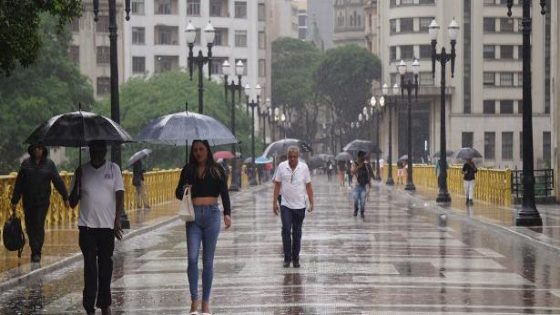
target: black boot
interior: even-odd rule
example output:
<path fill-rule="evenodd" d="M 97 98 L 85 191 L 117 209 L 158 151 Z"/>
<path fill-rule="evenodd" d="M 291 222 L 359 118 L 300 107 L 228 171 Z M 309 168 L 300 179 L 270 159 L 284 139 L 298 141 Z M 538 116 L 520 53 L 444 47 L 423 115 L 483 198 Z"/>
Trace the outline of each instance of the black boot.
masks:
<path fill-rule="evenodd" d="M 362 219 L 364 219 L 364 210 L 362 209 L 360 213 Z"/>
<path fill-rule="evenodd" d="M 356 217 L 358 213 L 358 208 L 355 208 L 353 213 L 353 217 L 354 215 Z"/>

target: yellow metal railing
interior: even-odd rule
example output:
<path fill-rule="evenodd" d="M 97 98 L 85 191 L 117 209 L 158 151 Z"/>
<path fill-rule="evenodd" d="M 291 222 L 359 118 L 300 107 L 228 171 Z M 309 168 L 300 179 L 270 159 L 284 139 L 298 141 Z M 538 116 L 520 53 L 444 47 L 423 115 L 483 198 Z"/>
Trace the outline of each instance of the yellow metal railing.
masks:
<path fill-rule="evenodd" d="M 504 170 L 494 169 L 479 168 L 476 175 L 475 194 L 475 199 L 502 206 L 511 206 L 512 202 L 511 188 L 512 178 L 512 172 L 508 169 Z M 432 189 L 438 189 L 438 184 L 435 169 L 433 165 L 413 165 L 414 185 Z M 448 184 L 448 191 L 453 194 L 464 195 L 462 166 L 451 166 L 448 170 L 447 182 Z M 388 166 L 383 167 L 383 177 L 385 181 L 388 174 Z M 397 167 L 393 164 L 393 177 L 396 183 Z M 404 177 L 406 183 L 406 171 Z"/>

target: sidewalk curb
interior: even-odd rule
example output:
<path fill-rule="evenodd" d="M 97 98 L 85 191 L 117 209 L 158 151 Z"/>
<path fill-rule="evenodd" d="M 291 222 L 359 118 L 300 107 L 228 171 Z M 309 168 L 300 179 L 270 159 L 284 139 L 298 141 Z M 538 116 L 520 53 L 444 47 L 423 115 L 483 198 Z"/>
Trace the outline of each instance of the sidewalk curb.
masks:
<path fill-rule="evenodd" d="M 475 217 L 471 217 L 464 214 L 459 210 L 450 206 L 446 207 L 442 206 L 431 200 L 427 200 L 420 197 L 413 192 L 402 190 L 404 191 L 398 191 L 406 194 L 406 198 L 425 203 L 427 203 L 427 206 L 423 205 L 422 209 L 435 213 L 443 213 L 470 224 L 479 224 L 492 231 L 504 234 L 513 235 L 519 239 L 531 243 L 556 254 L 560 256 L 560 247 L 541 240 L 522 232 L 515 230 L 518 229 L 533 233 L 537 233 L 525 227 L 515 227 L 515 229 L 505 226 L 484 221 Z M 380 188 L 393 193 L 394 189 L 385 186 L 379 185 Z"/>

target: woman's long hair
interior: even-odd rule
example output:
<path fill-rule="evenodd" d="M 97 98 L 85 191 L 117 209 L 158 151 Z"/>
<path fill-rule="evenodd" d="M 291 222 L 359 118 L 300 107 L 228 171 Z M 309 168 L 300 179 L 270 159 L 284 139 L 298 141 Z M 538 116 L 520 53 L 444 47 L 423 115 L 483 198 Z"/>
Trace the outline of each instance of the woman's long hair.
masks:
<path fill-rule="evenodd" d="M 206 164 L 205 174 L 209 173 L 212 177 L 220 179 L 224 179 L 223 169 L 215 162 L 208 140 L 193 140 L 191 147 L 191 151 L 189 157 L 189 164 L 196 169 L 198 167 L 198 163 L 195 157 L 192 149 L 196 143 L 202 143 L 206 147 L 208 154 Z"/>

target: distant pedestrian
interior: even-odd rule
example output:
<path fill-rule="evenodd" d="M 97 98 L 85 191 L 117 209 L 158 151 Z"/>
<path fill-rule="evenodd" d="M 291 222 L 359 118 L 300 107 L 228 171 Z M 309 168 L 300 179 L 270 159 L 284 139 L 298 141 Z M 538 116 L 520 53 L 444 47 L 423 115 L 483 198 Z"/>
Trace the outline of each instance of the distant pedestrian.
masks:
<path fill-rule="evenodd" d="M 328 181 L 331 181 L 332 177 L 332 172 L 333 174 L 334 168 L 333 164 L 329 159 L 326 164 L 326 169 L 327 173 Z"/>
<path fill-rule="evenodd" d="M 466 199 L 466 205 L 472 205 L 474 204 L 473 200 L 474 196 L 475 176 L 477 169 L 475 164 L 472 160 L 472 158 L 468 158 L 463 166 L 462 171 L 464 175 L 464 187 Z"/>
<path fill-rule="evenodd" d="M 339 161 L 338 164 L 338 173 L 339 183 L 340 187 L 344 187 L 345 185 L 346 164 L 346 162 L 342 161 Z"/>
<path fill-rule="evenodd" d="M 404 164 L 402 160 L 398 160 L 397 163 L 397 180 L 396 184 L 403 184 L 404 168 Z"/>
<path fill-rule="evenodd" d="M 147 195 L 144 177 L 145 169 L 143 168 L 142 161 L 138 159 L 133 165 L 133 178 L 132 183 L 135 188 L 136 192 L 135 197 L 136 209 L 150 209 L 150 207 Z"/>
<path fill-rule="evenodd" d="M 210 313 L 210 298 L 213 276 L 213 264 L 216 246 L 221 226 L 221 214 L 218 205 L 218 197 L 221 196 L 223 208 L 223 219 L 226 230 L 231 226 L 231 208 L 229 194 L 225 174 L 223 168 L 215 162 L 208 141 L 204 140 L 193 140 L 189 161 L 182 170 L 176 190 L 176 199 L 182 199 L 186 188 L 190 186 L 195 215 L 195 221 L 186 223 L 186 231 L 188 262 L 187 272 L 191 299 L 190 314 L 197 314 L 200 301 L 198 290 L 198 279 L 199 273 L 198 264 L 199 252 L 202 244 L 202 260 L 203 264 L 202 277 L 202 314 Z"/>
<path fill-rule="evenodd" d="M 351 174 L 352 164 L 353 163 L 352 161 L 348 161 L 346 167 L 346 179 L 348 182 L 348 189 L 350 189 L 352 185 L 352 172 Z"/>
<path fill-rule="evenodd" d="M 30 157 L 24 160 L 19 169 L 11 199 L 12 211 L 15 213 L 18 202 L 22 197 L 26 231 L 28 236 L 32 262 L 40 262 L 45 234 L 44 226 L 50 202 L 51 190 L 51 182 L 61 196 L 67 208 L 69 207 L 67 190 L 53 161 L 48 158 L 48 151 L 46 147 L 40 144 L 33 144 L 28 147 L 28 152 Z"/>
<path fill-rule="evenodd" d="M 274 184 L 273 205 L 273 213 L 278 216 L 280 207 L 282 226 L 282 237 L 284 256 L 284 268 L 289 267 L 292 261 L 294 268 L 300 268 L 300 253 L 303 221 L 305 217 L 305 209 L 312 213 L 314 203 L 310 172 L 307 165 L 303 162 L 299 162 L 299 147 L 292 146 L 288 148 L 288 160 L 279 164 L 277 171 L 273 179 Z M 281 205 L 276 201 L 280 193 L 282 196 Z M 306 204 L 306 194 L 308 199 Z"/>
<path fill-rule="evenodd" d="M 70 205 L 73 209 L 79 202 L 80 212 L 78 221 L 79 235 L 79 245 L 83 255 L 84 263 L 84 275 L 83 306 L 88 314 L 95 314 L 95 306 L 101 309 L 103 315 L 111 314 L 111 291 L 110 287 L 113 269 L 113 262 L 112 258 L 115 244 L 115 238 L 122 240 L 122 231 L 120 223 L 120 217 L 124 207 L 124 186 L 120 168 L 117 164 L 105 160 L 107 149 L 105 141 L 91 141 L 89 145 L 90 162 L 82 165 L 76 170 L 72 183 L 72 189 L 70 197 Z"/>
<path fill-rule="evenodd" d="M 351 171 L 353 176 L 356 176 L 356 183 L 353 190 L 354 207 L 354 211 L 353 215 L 357 216 L 359 210 L 362 218 L 364 218 L 365 205 L 367 190 L 369 185 L 371 185 L 371 175 L 370 168 L 366 165 L 365 160 L 365 152 L 359 150 L 358 154 L 358 158 L 356 162 L 353 166 Z"/>

